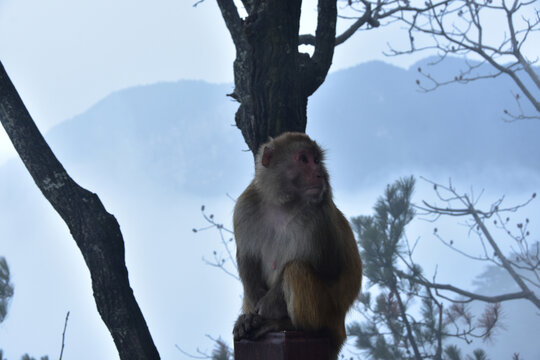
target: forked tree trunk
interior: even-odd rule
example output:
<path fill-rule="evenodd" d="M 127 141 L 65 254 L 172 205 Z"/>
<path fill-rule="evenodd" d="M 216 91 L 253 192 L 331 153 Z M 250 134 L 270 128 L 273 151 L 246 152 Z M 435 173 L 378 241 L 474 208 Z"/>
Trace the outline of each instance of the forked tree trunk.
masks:
<path fill-rule="evenodd" d="M 233 0 L 217 0 L 236 48 L 236 59 L 234 65 L 235 89 L 231 96 L 241 103 L 236 115 L 236 123 L 251 151 L 255 154 L 260 145 L 268 140 L 268 136 L 276 136 L 286 131 L 296 131 L 305 132 L 307 119 L 306 114 L 308 97 L 323 83 L 332 61 L 335 39 L 336 11 L 336 0 L 319 0 L 318 9 L 318 21 L 313 56 L 298 52 L 301 0 L 242 0 L 248 14 L 244 20 L 240 17 Z"/>

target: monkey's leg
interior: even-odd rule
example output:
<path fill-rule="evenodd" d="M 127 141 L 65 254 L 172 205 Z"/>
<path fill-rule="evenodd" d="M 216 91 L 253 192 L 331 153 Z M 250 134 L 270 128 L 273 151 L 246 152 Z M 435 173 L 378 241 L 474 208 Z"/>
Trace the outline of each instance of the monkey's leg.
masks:
<path fill-rule="evenodd" d="M 282 287 L 282 280 L 279 280 L 258 302 L 254 310 L 241 315 L 236 322 L 233 332 L 235 339 L 242 338 L 256 339 L 271 331 L 293 330 L 293 326 L 288 316 L 287 307 L 284 299 Z"/>
<path fill-rule="evenodd" d="M 319 279 L 314 273 L 310 265 L 301 261 L 292 261 L 285 266 L 283 273 L 283 290 L 289 316 L 294 327 L 298 329 L 316 331 L 322 331 L 329 334 L 331 343 L 331 354 L 330 359 L 337 359 L 340 349 L 346 338 L 345 326 L 344 325 L 345 313 L 339 310 L 338 295 L 331 292 L 329 286 Z"/>

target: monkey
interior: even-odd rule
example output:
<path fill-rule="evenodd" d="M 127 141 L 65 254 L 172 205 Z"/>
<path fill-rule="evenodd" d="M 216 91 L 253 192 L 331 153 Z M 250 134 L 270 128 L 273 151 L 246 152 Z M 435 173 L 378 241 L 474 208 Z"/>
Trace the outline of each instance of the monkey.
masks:
<path fill-rule="evenodd" d="M 233 328 L 234 339 L 256 339 L 271 331 L 300 330 L 326 334 L 330 341 L 330 360 L 336 359 L 346 338 L 345 323 L 346 314 L 358 295 L 361 287 L 362 263 L 352 230 L 346 218 L 333 202 L 328 173 L 324 164 L 324 153 L 316 142 L 303 133 L 287 132 L 260 146 L 255 158 L 255 177 L 237 200 L 233 216 L 233 226 L 237 249 L 237 264 L 244 291 L 242 311 Z"/>

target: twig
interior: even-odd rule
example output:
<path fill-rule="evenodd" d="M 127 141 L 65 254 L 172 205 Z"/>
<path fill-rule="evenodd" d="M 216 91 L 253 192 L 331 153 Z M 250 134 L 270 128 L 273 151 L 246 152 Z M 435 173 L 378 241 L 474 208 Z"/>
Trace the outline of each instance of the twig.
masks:
<path fill-rule="evenodd" d="M 214 259 L 212 262 L 204 257 L 201 259 L 208 265 L 219 268 L 228 275 L 239 281 L 239 277 L 237 274 L 237 265 L 235 257 L 228 244 L 233 242 L 233 238 L 226 239 L 223 232 L 234 235 L 233 231 L 227 228 L 221 223 L 216 222 L 213 214 L 207 215 L 205 211 L 206 207 L 202 204 L 201 211 L 204 220 L 211 225 L 201 228 L 194 228 L 192 231 L 196 233 L 214 228 L 218 231 L 221 243 L 226 252 L 226 257 L 214 250 L 213 253 Z M 228 262 L 232 264 L 233 268 L 232 270 L 227 269 L 225 264 Z M 231 200 L 235 201 L 228 193 L 227 195 Z"/>
<path fill-rule="evenodd" d="M 202 352 L 197 348 L 197 353 L 201 354 L 199 356 L 191 354 L 185 351 L 176 344 L 175 345 L 175 346 L 180 352 L 189 357 L 195 359 L 208 359 L 212 358 L 208 355 Z"/>
<path fill-rule="evenodd" d="M 65 342 L 65 335 L 67 327 L 69 315 L 71 313 L 68 311 L 66 315 L 64 327 L 62 337 L 61 351 L 60 353 L 59 360 L 62 360 L 63 353 Z"/>

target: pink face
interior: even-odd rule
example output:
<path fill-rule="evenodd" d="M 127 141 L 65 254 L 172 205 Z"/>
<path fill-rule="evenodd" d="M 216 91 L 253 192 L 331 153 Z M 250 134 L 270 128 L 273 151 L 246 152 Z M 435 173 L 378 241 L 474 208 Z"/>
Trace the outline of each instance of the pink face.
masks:
<path fill-rule="evenodd" d="M 302 149 L 294 154 L 293 156 L 296 167 L 299 172 L 296 185 L 302 193 L 308 197 L 319 197 L 326 189 L 326 180 L 323 171 L 323 167 L 321 163 L 320 155 L 315 149 Z"/>

